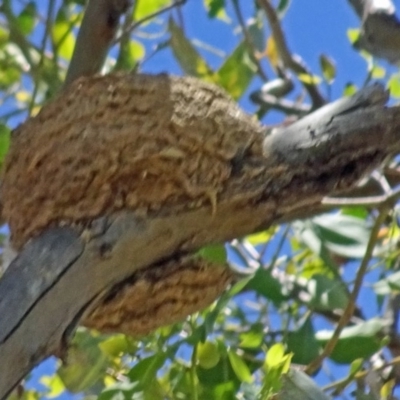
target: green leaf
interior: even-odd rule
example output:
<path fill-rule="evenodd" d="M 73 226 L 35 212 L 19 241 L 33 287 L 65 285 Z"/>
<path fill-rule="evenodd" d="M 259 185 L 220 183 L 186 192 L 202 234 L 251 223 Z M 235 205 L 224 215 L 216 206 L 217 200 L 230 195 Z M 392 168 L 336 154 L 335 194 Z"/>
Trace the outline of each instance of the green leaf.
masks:
<path fill-rule="evenodd" d="M 285 288 L 281 281 L 273 276 L 270 269 L 258 268 L 252 279 L 247 283 L 247 289 L 253 290 L 268 299 L 272 300 L 275 304 L 279 304 L 289 298 L 287 293 L 285 292 Z"/>
<path fill-rule="evenodd" d="M 273 369 L 282 364 L 283 359 L 284 361 L 285 353 L 285 349 L 282 343 L 277 343 L 270 347 L 266 355 L 265 362 L 266 367 L 269 371 L 269 369 Z"/>
<path fill-rule="evenodd" d="M 130 40 L 126 45 L 122 45 L 120 50 L 115 68 L 115 70 L 130 70 L 135 67 L 137 62 L 144 58 L 145 54 L 145 48 L 142 43 L 135 40 Z"/>
<path fill-rule="evenodd" d="M 373 65 L 370 72 L 372 78 L 375 79 L 382 79 L 384 78 L 386 74 L 386 70 L 382 67 L 377 65 Z"/>
<path fill-rule="evenodd" d="M 237 377 L 226 354 L 224 356 L 221 350 L 220 351 L 221 356 L 220 360 L 216 366 L 210 369 L 196 368 L 197 376 L 201 385 L 205 388 L 219 391 L 221 390 L 228 389 L 229 392 L 238 388 L 241 383 Z M 228 383 L 229 387 L 225 389 L 223 386 Z M 216 389 L 219 387 L 221 389 Z"/>
<path fill-rule="evenodd" d="M 167 354 L 160 352 L 148 357 L 141 360 L 128 372 L 128 376 L 132 382 L 138 381 L 141 386 L 149 385 L 155 378 L 158 371 L 164 364 L 167 358 Z"/>
<path fill-rule="evenodd" d="M 199 364 L 201 368 L 207 369 L 214 368 L 218 363 L 220 359 L 220 355 L 218 347 L 215 343 L 210 341 L 205 341 L 207 342 L 201 343 L 201 342 L 197 344 L 197 359 Z"/>
<path fill-rule="evenodd" d="M 29 35 L 33 30 L 35 26 L 36 22 L 37 10 L 36 3 L 32 1 L 29 1 L 16 19 L 17 26 L 23 35 Z"/>
<path fill-rule="evenodd" d="M 0 89 L 8 90 L 11 85 L 21 80 L 21 75 L 23 71 L 27 68 L 27 63 L 25 58 L 23 54 L 20 49 L 15 45 L 9 42 L 4 48 L 0 48 Z"/>
<path fill-rule="evenodd" d="M 199 255 L 202 258 L 210 262 L 212 262 L 218 264 L 225 264 L 227 260 L 227 254 L 225 246 L 222 244 L 212 244 L 214 245 L 209 245 L 202 248 L 195 254 Z"/>
<path fill-rule="evenodd" d="M 400 98 L 400 77 L 397 75 L 393 75 L 389 80 L 387 84 L 388 88 L 390 91 L 390 95 L 396 98 Z"/>
<path fill-rule="evenodd" d="M 46 394 L 46 398 L 54 398 L 60 396 L 66 389 L 59 375 L 56 374 L 52 376 L 42 376 L 40 379 L 40 383 L 46 387 L 47 389 Z"/>
<path fill-rule="evenodd" d="M 327 83 L 332 84 L 336 76 L 336 66 L 334 61 L 329 57 L 323 54 L 319 57 L 321 71 L 324 78 Z"/>
<path fill-rule="evenodd" d="M 275 228 L 274 230 L 269 229 L 264 231 L 263 231 L 246 236 L 246 240 L 250 242 L 253 246 L 256 246 L 260 244 L 264 244 L 270 240 L 276 232 Z"/>
<path fill-rule="evenodd" d="M 400 272 L 396 272 L 380 280 L 373 285 L 374 290 L 376 294 L 381 295 L 387 295 L 393 292 L 399 292 L 400 290 Z"/>
<path fill-rule="evenodd" d="M 71 59 L 75 44 L 75 37 L 73 33 L 73 28 L 71 20 L 65 13 L 64 9 L 61 9 L 56 18 L 52 31 L 52 36 L 55 48 L 60 56 L 67 60 Z"/>
<path fill-rule="evenodd" d="M 361 258 L 364 256 L 366 247 L 368 243 L 370 234 L 370 227 L 367 221 L 359 218 L 339 213 L 327 214 L 319 216 L 307 221 L 297 222 L 293 225 L 299 233 L 302 239 L 311 249 L 328 263 L 329 261 L 325 257 L 330 256 L 323 252 L 326 250 L 347 258 Z"/>
<path fill-rule="evenodd" d="M 0 26 L 0 47 L 8 43 L 9 41 L 9 31 L 5 29 L 6 28 Z"/>
<path fill-rule="evenodd" d="M 125 335 L 121 334 L 117 334 L 109 337 L 99 343 L 99 347 L 103 353 L 111 357 L 116 357 L 122 353 L 126 353 L 130 350 L 132 350 L 132 346 L 128 339 Z"/>
<path fill-rule="evenodd" d="M 312 379 L 303 372 L 297 369 L 292 368 L 289 373 L 282 377 L 283 381 L 282 388 L 278 396 L 279 399 L 287 399 L 310 400 L 328 400 L 330 399 L 316 384 Z"/>
<path fill-rule="evenodd" d="M 356 373 L 360 371 L 363 365 L 364 361 L 363 359 L 359 358 L 360 359 L 356 359 L 351 363 L 350 368 L 349 375 L 350 377 L 354 377 Z"/>
<path fill-rule="evenodd" d="M 232 350 L 228 350 L 228 357 L 233 370 L 235 373 L 238 379 L 242 382 L 252 383 L 253 382 L 253 378 L 250 371 L 248 367 L 241 357 L 234 351 Z"/>
<path fill-rule="evenodd" d="M 90 388 L 102 378 L 105 373 L 109 363 L 109 357 L 102 352 L 98 346 L 99 338 L 92 337 L 86 330 L 78 330 L 74 338 L 72 344 L 69 348 L 66 362 L 56 371 L 67 389 L 73 393 L 77 393 Z"/>
<path fill-rule="evenodd" d="M 203 0 L 207 13 L 210 18 L 214 18 L 216 17 L 222 20 L 228 21 L 228 18 L 225 11 L 226 4 L 225 0 Z"/>
<path fill-rule="evenodd" d="M 344 309 L 348 302 L 348 296 L 341 282 L 339 281 L 320 274 L 316 274 L 307 282 L 306 289 L 309 295 L 309 298 L 306 302 L 309 306 L 321 311 L 326 310 Z"/>
<path fill-rule="evenodd" d="M 236 48 L 226 59 L 223 64 L 216 73 L 215 82 L 221 86 L 235 99 L 239 99 L 247 88 L 256 73 L 256 68 L 254 64 L 251 60 L 248 54 L 246 45 L 242 41 Z"/>
<path fill-rule="evenodd" d="M 344 328 L 340 335 L 338 342 L 333 351 L 330 357 L 333 360 L 338 363 L 349 364 L 359 358 L 365 358 L 369 357 L 376 352 L 382 347 L 381 333 L 383 329 L 389 322 L 381 319 L 375 318 L 368 321 L 349 327 Z M 326 344 L 332 336 L 333 332 L 332 330 L 324 330 L 316 333 L 316 337 L 322 346 Z"/>
<path fill-rule="evenodd" d="M 11 131 L 9 127 L 7 125 L 0 123 L 0 166 L 2 166 L 6 155 L 8 151 L 10 143 L 10 137 Z"/>
<path fill-rule="evenodd" d="M 281 387 L 282 383 L 282 376 L 288 372 L 291 363 L 292 353 L 285 354 L 285 349 L 282 343 L 276 343 L 269 348 L 265 358 L 264 365 L 265 375 L 262 386 L 261 390 L 262 398 L 268 398 L 279 391 Z"/>
<path fill-rule="evenodd" d="M 358 91 L 357 86 L 352 83 L 347 83 L 345 86 L 344 91 L 343 89 L 343 94 L 345 97 L 349 97 L 353 95 Z"/>
<path fill-rule="evenodd" d="M 291 0 L 280 0 L 276 8 L 276 11 L 280 19 L 283 18 L 289 7 L 291 2 Z"/>
<path fill-rule="evenodd" d="M 301 73 L 297 75 L 298 79 L 303 83 L 308 84 L 317 85 L 321 82 L 321 78 L 318 76 L 305 73 Z"/>
<path fill-rule="evenodd" d="M 133 399 L 133 394 L 140 391 L 139 387 L 138 382 L 121 382 L 104 389 L 98 398 L 98 400 L 104 400 Z"/>
<path fill-rule="evenodd" d="M 352 207 L 343 207 L 340 212 L 342 213 L 340 214 L 346 215 L 364 220 L 368 217 L 369 213 L 367 209 L 365 207 L 361 206 L 356 206 Z"/>
<path fill-rule="evenodd" d="M 239 345 L 239 347 L 243 348 L 247 348 L 251 349 L 252 348 L 256 349 L 260 347 L 263 342 L 264 338 L 263 328 L 262 325 L 258 324 L 253 324 L 248 332 L 244 332 L 239 335 L 240 340 Z"/>
<path fill-rule="evenodd" d="M 311 319 L 307 318 L 301 325 L 298 330 L 289 332 L 287 338 L 287 349 L 294 354 L 293 355 L 292 362 L 296 364 L 306 365 L 319 355 L 319 349 L 320 349 L 318 341 L 316 340 L 313 325 Z"/>
<path fill-rule="evenodd" d="M 347 32 L 347 36 L 351 44 L 352 44 L 356 43 L 360 36 L 360 29 L 348 29 Z"/>
<path fill-rule="evenodd" d="M 224 309 L 233 296 L 237 294 L 242 291 L 252 277 L 246 277 L 248 278 L 241 279 L 230 288 L 222 294 L 215 304 L 213 308 L 207 314 L 205 318 L 204 324 L 204 329 L 203 333 L 205 335 L 213 333 L 213 330 L 215 322 L 222 309 Z"/>
<path fill-rule="evenodd" d="M 139 0 L 136 5 L 135 10 L 135 14 L 134 16 L 136 21 L 143 19 L 145 17 L 158 11 L 162 8 L 166 6 L 171 4 L 171 0 Z"/>
<path fill-rule="evenodd" d="M 189 40 L 185 37 L 184 33 L 178 25 L 176 25 L 172 18 L 169 20 L 170 44 L 176 59 L 183 70 L 186 74 L 200 78 L 204 78 L 208 76 L 212 73 L 211 69 L 193 46 Z"/>

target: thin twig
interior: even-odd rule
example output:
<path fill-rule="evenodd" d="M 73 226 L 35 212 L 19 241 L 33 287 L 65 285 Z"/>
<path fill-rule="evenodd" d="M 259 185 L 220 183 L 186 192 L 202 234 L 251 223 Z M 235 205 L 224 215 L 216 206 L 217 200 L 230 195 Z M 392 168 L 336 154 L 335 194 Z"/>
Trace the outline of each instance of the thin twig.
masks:
<path fill-rule="evenodd" d="M 230 244 L 233 250 L 234 249 L 236 253 L 241 259 L 247 267 L 251 268 L 253 270 L 257 269 L 259 267 L 259 263 L 251 256 L 250 256 L 244 248 L 242 244 L 236 239 L 234 239 Z"/>
<path fill-rule="evenodd" d="M 280 239 L 276 250 L 269 263 L 268 268 L 270 269 L 274 268 L 278 259 L 280 253 L 284 245 L 291 227 L 291 224 L 287 224 L 282 235 Z"/>
<path fill-rule="evenodd" d="M 250 98 L 255 104 L 259 104 L 261 109 L 264 113 L 268 111 L 268 109 L 275 109 L 284 113 L 299 116 L 305 116 L 311 112 L 311 107 L 307 105 L 301 104 L 297 102 L 288 100 L 283 98 L 279 98 L 273 95 L 266 93 L 255 92 L 251 94 Z"/>
<path fill-rule="evenodd" d="M 400 197 L 400 187 L 393 190 L 388 194 L 384 194 L 375 196 L 361 197 L 352 198 L 348 197 L 326 197 L 322 200 L 322 204 L 331 206 L 335 207 L 350 206 L 368 206 L 372 207 L 381 205 L 384 202 L 393 201 Z"/>
<path fill-rule="evenodd" d="M 150 14 L 143 18 L 137 21 L 132 24 L 118 36 L 113 40 L 112 45 L 119 43 L 120 41 L 124 39 L 124 37 L 129 37 L 130 34 L 140 26 L 144 23 L 176 7 L 181 6 L 185 4 L 187 0 L 177 0 L 172 4 L 170 5 L 160 9 L 155 12 Z"/>
<path fill-rule="evenodd" d="M 127 35 L 122 37 L 120 43 L 119 48 L 119 52 L 116 61 L 115 70 L 125 69 L 127 65 L 124 65 L 125 57 L 126 53 L 129 51 L 130 39 L 129 35 Z M 134 12 L 136 8 L 137 2 L 135 1 L 129 7 L 126 14 L 122 28 L 122 32 L 123 31 L 127 30 L 132 23 L 132 18 L 134 18 Z"/>
<path fill-rule="evenodd" d="M 184 31 L 185 33 L 185 25 L 182 10 L 182 4 L 179 4 L 176 9 L 178 23 L 183 33 Z"/>
<path fill-rule="evenodd" d="M 378 182 L 382 189 L 385 194 L 389 195 L 392 193 L 392 189 L 384 174 L 377 170 L 376 170 L 371 173 L 371 178 Z"/>
<path fill-rule="evenodd" d="M 52 29 L 53 18 L 55 2 L 51 0 L 48 0 L 47 17 L 46 16 L 45 28 L 41 44 L 40 51 L 40 59 L 37 68 L 41 71 L 45 58 L 46 44 Z M 38 76 L 34 83 L 34 87 L 29 106 L 29 115 L 31 115 L 35 104 L 37 94 L 38 94 L 40 82 L 40 77 Z"/>
<path fill-rule="evenodd" d="M 290 69 L 298 75 L 301 74 L 312 76 L 312 74 L 307 67 L 302 59 L 298 56 L 293 56 L 289 49 L 278 17 L 274 9 L 269 0 L 257 0 L 259 4 L 264 11 L 268 20 L 275 43 L 281 60 L 285 67 Z M 325 99 L 320 93 L 317 87 L 312 83 L 308 83 L 302 82 L 308 93 L 313 103 L 313 109 L 318 108 L 326 103 Z"/>
<path fill-rule="evenodd" d="M 232 0 L 232 4 L 239 23 L 247 45 L 252 62 L 256 65 L 257 71 L 260 76 L 264 81 L 268 81 L 268 77 L 263 69 L 259 59 L 257 58 L 256 54 L 257 52 L 253 41 L 249 33 L 246 25 L 239 5 L 238 0 Z"/>
<path fill-rule="evenodd" d="M 390 366 L 394 366 L 400 363 L 400 356 L 398 356 L 380 366 L 374 368 L 361 371 L 357 372 L 354 376 L 348 377 L 326 385 L 322 389 L 323 391 L 327 391 L 338 388 L 343 386 L 343 389 L 355 379 L 359 380 L 365 377 L 372 372 L 378 372 L 383 370 Z"/>
<path fill-rule="evenodd" d="M 378 237 L 381 226 L 385 220 L 390 210 L 391 202 L 385 202 L 381 207 L 379 214 L 371 231 L 371 233 L 363 259 L 357 273 L 352 292 L 351 293 L 346 307 L 340 319 L 332 336 L 326 345 L 321 354 L 317 357 L 306 367 L 305 372 L 310 375 L 314 373 L 320 366 L 325 358 L 331 354 L 335 347 L 342 331 L 348 323 L 354 312 L 356 301 L 362 285 L 364 276 L 366 274 L 369 262 L 372 256 Z"/>

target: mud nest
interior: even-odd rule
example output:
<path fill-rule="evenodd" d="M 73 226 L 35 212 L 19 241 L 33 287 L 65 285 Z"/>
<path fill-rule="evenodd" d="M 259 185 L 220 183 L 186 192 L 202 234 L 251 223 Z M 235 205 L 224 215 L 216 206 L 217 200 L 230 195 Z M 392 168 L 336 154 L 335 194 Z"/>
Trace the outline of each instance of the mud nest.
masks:
<path fill-rule="evenodd" d="M 10 226 L 12 243 L 18 249 L 30 238 L 49 226 L 88 220 L 123 209 L 140 210 L 144 212 L 166 209 L 172 205 L 192 208 L 207 204 L 215 208 L 219 194 L 232 172 L 234 160 L 244 152 L 261 154 L 261 126 L 252 118 L 244 114 L 230 98 L 219 88 L 191 78 L 180 78 L 163 75 L 154 76 L 129 74 L 80 79 L 51 103 L 45 105 L 37 116 L 30 119 L 13 132 L 11 147 L 5 165 L 2 183 L 3 214 Z"/>
<path fill-rule="evenodd" d="M 161 326 L 181 321 L 188 315 L 198 311 L 210 305 L 226 288 L 234 279 L 233 273 L 224 266 L 211 263 L 203 259 L 188 257 L 184 257 L 179 260 L 175 260 L 140 271 L 128 280 L 118 285 L 91 310 L 83 317 L 82 324 L 90 328 L 94 328 L 104 333 L 118 332 L 136 336 L 141 336 L 149 333 Z"/>

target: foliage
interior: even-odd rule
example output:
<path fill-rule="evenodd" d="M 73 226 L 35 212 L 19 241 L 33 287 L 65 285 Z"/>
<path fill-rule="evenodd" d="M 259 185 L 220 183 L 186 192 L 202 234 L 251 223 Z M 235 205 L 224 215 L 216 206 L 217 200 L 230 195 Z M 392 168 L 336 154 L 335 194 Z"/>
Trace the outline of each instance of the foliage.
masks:
<path fill-rule="evenodd" d="M 381 398 L 389 398 L 395 387 L 391 366 L 399 362 L 393 349 L 397 335 L 397 327 L 388 315 L 397 302 L 400 285 L 398 207 L 393 201 L 378 208 L 356 204 L 310 219 L 276 227 L 223 245 L 211 246 L 199 251 L 199 255 L 220 263 L 226 258 L 247 277 L 234 286 L 209 308 L 176 325 L 163 328 L 144 338 L 133 338 L 122 335 L 104 336 L 81 329 L 77 332 L 65 363 L 40 380 L 45 389 L 21 387 L 10 398 L 56 397 L 65 391 L 88 394 L 101 400 L 122 399 L 271 399 L 275 398 L 324 399 L 350 393 L 358 399 L 377 399 L 364 379 L 368 371 L 376 370 Z M 129 36 L 130 40 L 119 40 L 111 50 L 104 68 L 105 73 L 116 69 L 166 72 L 158 65 L 168 56 L 175 70 L 220 85 L 236 100 L 244 101 L 266 82 L 266 76 L 292 80 L 295 96 L 288 96 L 289 106 L 276 107 L 287 116 L 298 115 L 298 103 L 308 104 L 311 87 L 329 96 L 339 67 L 329 54 L 319 56 L 320 71 L 304 72 L 293 70 L 290 76 L 262 9 L 250 0 L 243 15 L 240 9 L 244 2 L 224 0 L 203 0 L 201 11 L 206 22 L 215 29 L 230 30 L 233 46 L 219 49 L 212 43 L 198 39 L 185 18 L 185 5 L 167 13 L 161 11 L 171 3 L 167 0 L 138 0 L 134 4 L 122 29 L 143 20 Z M 7 152 L 10 130 L 25 118 L 36 114 L 42 105 L 60 90 L 73 50 L 78 27 L 83 17 L 83 1 L 18 1 L 4 0 L 0 6 L 0 163 Z M 351 319 L 341 331 L 333 351 L 326 358 L 309 377 L 302 370 L 320 355 L 324 347 L 332 339 L 335 325 L 350 301 L 356 274 L 361 262 L 369 266 L 361 276 L 363 301 L 358 301 Z M 365 79 L 384 78 L 394 97 L 400 97 L 399 73 L 388 70 L 369 55 L 362 54 L 366 61 Z M 252 104 L 254 114 L 267 119 L 275 107 L 273 103 Z M 292 3 L 288 0 L 275 1 L 277 19 L 283 20 Z M 334 370 L 334 382 L 324 387 L 326 371 Z M 350 83 L 341 89 L 344 96 L 353 93 L 355 86 Z M 336 374 L 335 363 L 342 364 L 341 375 Z M 382 225 L 376 225 L 382 212 L 386 217 Z M 283 95 L 270 91 L 278 103 Z M 364 258 L 371 245 L 374 249 L 371 257 Z M 352 30 L 348 36 L 354 41 L 358 33 Z"/>

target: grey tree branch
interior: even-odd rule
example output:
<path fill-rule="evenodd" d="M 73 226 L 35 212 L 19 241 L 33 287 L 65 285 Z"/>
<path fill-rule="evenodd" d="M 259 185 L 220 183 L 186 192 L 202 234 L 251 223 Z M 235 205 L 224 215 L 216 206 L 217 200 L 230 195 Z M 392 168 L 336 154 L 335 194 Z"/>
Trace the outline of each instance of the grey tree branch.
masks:
<path fill-rule="evenodd" d="M 322 198 L 328 194 L 352 187 L 365 172 L 378 165 L 387 155 L 400 149 L 400 107 L 385 108 L 386 94 L 379 86 L 367 89 L 353 98 L 341 100 L 324 108 L 287 128 L 279 130 L 264 140 L 265 160 L 256 165 L 244 155 L 236 167 L 240 169 L 254 169 L 254 177 L 238 186 L 234 174 L 223 188 L 214 215 L 207 206 L 192 209 L 176 209 L 165 206 L 163 212 L 144 216 L 134 211 L 124 211 L 100 218 L 87 228 L 83 237 L 70 227 L 48 229 L 25 246 L 0 281 L 0 386 L 0 399 L 4 398 L 35 365 L 50 355 L 62 356 L 71 334 L 89 305 L 111 292 L 117 285 L 131 277 L 135 272 L 186 253 L 190 253 L 209 243 L 221 242 L 262 229 L 274 224 L 319 212 Z"/>
<path fill-rule="evenodd" d="M 99 72 L 104 64 L 109 48 L 115 37 L 120 17 L 129 8 L 130 0 L 89 0 L 77 38 L 72 58 L 68 70 L 64 86 L 68 86 L 76 79 L 82 76 L 90 76 Z"/>
<path fill-rule="evenodd" d="M 388 0 L 384 2 L 377 0 L 348 0 L 350 4 L 354 9 L 361 21 L 361 29 L 360 36 L 354 44 L 355 48 L 363 49 L 370 53 L 376 57 L 385 59 L 390 62 L 396 64 L 400 59 L 400 22 L 395 13 L 395 7 L 392 1 Z"/>

